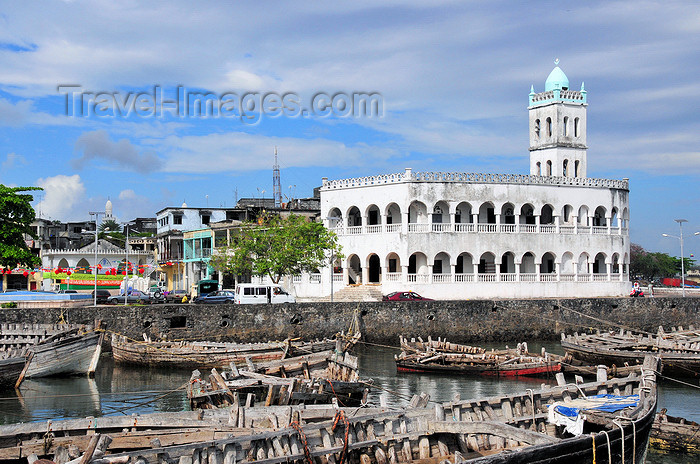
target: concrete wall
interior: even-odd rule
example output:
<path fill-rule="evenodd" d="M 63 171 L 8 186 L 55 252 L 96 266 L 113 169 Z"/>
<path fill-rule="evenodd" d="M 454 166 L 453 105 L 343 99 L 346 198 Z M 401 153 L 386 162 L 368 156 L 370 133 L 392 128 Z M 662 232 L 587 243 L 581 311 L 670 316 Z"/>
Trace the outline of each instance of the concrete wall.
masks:
<path fill-rule="evenodd" d="M 63 316 L 69 323 L 89 323 L 96 319 L 102 320 L 108 329 L 140 340 L 144 332 L 156 336 L 161 334 L 177 339 L 256 341 L 279 340 L 289 337 L 320 338 L 347 329 L 356 310 L 361 314 L 362 331 L 366 341 L 396 345 L 400 334 L 408 336 L 443 336 L 455 342 L 506 341 L 526 341 L 536 339 L 558 339 L 561 331 L 584 331 L 590 328 L 608 328 L 605 324 L 589 317 L 623 324 L 627 327 L 652 331 L 663 325 L 668 328 L 679 325 L 700 327 L 700 298 L 670 298 L 607 298 L 585 299 L 510 300 L 439 301 L 415 303 L 310 303 L 286 305 L 181 305 L 130 307 L 106 306 L 100 307 L 62 308 L 4 309 L 0 312 L 0 323 L 54 323 Z"/>

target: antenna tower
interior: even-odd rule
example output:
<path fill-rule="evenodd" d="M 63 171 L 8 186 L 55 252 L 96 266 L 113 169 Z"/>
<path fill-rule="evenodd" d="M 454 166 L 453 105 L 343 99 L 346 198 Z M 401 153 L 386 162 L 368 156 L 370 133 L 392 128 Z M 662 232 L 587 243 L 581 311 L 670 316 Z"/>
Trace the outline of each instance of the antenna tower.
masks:
<path fill-rule="evenodd" d="M 278 162 L 277 152 L 277 148 L 276 146 L 274 151 L 275 159 L 273 170 L 273 196 L 276 208 L 281 208 L 281 191 L 280 170 Z"/>

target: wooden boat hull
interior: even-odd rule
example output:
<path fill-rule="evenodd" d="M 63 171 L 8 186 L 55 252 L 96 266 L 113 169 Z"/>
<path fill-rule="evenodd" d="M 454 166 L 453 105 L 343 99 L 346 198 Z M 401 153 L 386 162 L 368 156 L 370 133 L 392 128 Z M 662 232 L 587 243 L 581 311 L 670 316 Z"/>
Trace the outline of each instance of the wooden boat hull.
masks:
<path fill-rule="evenodd" d="M 660 413 L 656 418 L 652 426 L 650 441 L 650 447 L 664 451 L 668 451 L 690 453 L 700 453 L 700 425 L 692 421 L 687 421 L 677 418 L 663 415 Z"/>
<path fill-rule="evenodd" d="M 680 356 L 673 353 L 638 351 L 626 351 L 620 350 L 602 349 L 591 346 L 578 345 L 567 340 L 561 340 L 561 346 L 574 357 L 588 363 L 623 366 L 628 365 L 641 365 L 646 355 L 660 356 L 662 364 L 662 369 L 664 374 L 686 377 L 695 377 L 700 376 L 700 354 L 694 357 Z"/>
<path fill-rule="evenodd" d="M 91 332 L 80 335 L 73 335 L 53 342 L 41 344 L 29 349 L 34 353 L 26 372 L 25 377 L 30 378 L 64 375 L 94 375 L 101 351 L 101 345 L 103 338 L 103 333 Z"/>
<path fill-rule="evenodd" d="M 552 387 L 511 395 L 462 401 L 458 399 L 427 408 L 427 399 L 423 406 L 363 414 L 361 409 L 336 410 L 334 420 L 312 423 L 301 420 L 301 410 L 291 406 L 282 418 L 275 417 L 267 407 L 263 413 L 268 418 L 269 427 L 242 435 L 179 446 L 169 446 L 115 454 L 109 459 L 156 464 L 164 458 L 171 462 L 233 462 L 241 464 L 279 464 L 287 462 L 344 462 L 369 464 L 408 463 L 434 464 L 442 462 L 521 464 L 529 463 L 570 464 L 601 462 L 608 464 L 641 464 L 644 460 L 657 402 L 655 375 L 656 366 L 648 363 L 642 378 L 614 379 L 610 381 Z M 586 424 L 582 434 L 575 437 L 565 434 L 556 425 L 547 422 L 548 406 L 556 401 L 560 403 L 606 393 L 617 395 L 639 394 L 639 404 L 616 412 L 586 410 Z M 238 422 L 228 423 L 247 426 L 249 409 L 237 415 Z"/>
<path fill-rule="evenodd" d="M 542 364 L 508 365 L 504 366 L 493 365 L 483 366 L 463 366 L 452 364 L 446 365 L 431 363 L 420 363 L 398 360 L 396 362 L 398 372 L 435 373 L 446 373 L 501 377 L 536 376 L 549 376 L 561 371 L 561 363 L 557 362 Z"/>
<path fill-rule="evenodd" d="M 128 340 L 124 337 L 113 335 L 112 340 L 112 351 L 115 362 L 129 364 L 175 368 L 224 368 L 229 366 L 232 362 L 240 365 L 246 363 L 246 357 L 255 363 L 280 359 L 284 356 L 294 353 L 304 354 L 334 349 L 336 344 L 335 340 L 325 340 L 314 342 L 238 343 L 194 342 L 187 343 L 173 342 L 144 342 Z"/>
<path fill-rule="evenodd" d="M 0 360 L 0 389 L 14 388 L 26 364 L 26 357 L 13 357 Z"/>

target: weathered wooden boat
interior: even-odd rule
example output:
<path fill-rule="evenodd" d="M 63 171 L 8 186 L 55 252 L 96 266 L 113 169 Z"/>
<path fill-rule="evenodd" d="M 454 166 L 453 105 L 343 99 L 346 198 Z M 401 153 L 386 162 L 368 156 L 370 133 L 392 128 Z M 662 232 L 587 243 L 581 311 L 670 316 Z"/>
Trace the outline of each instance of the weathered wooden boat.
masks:
<path fill-rule="evenodd" d="M 54 324 L 0 324 L 0 351 L 21 351 L 32 355 L 21 377 L 28 378 L 62 375 L 94 375 L 99 360 L 104 333 L 82 325 Z"/>
<path fill-rule="evenodd" d="M 490 350 L 479 347 L 450 343 L 441 339 L 433 340 L 429 337 L 426 343 L 421 338 L 409 340 L 400 336 L 402 352 L 394 357 L 398 372 L 424 372 L 447 373 L 505 377 L 553 375 L 561 370 L 561 357 L 547 353 L 543 350 L 541 355 L 536 355 L 528 352 L 526 343 L 518 344 L 516 349 Z"/>
<path fill-rule="evenodd" d="M 15 356 L 9 355 L 1 359 L 0 360 L 0 389 L 13 388 L 19 386 L 21 375 L 25 367 L 27 360 L 27 356 Z"/>
<path fill-rule="evenodd" d="M 593 334 L 578 334 L 568 335 L 562 334 L 561 343 L 562 347 L 575 358 L 590 363 L 621 366 L 641 364 L 646 355 L 654 355 L 660 357 L 664 374 L 688 377 L 700 377 L 700 332 L 693 329 L 687 330 L 677 330 L 667 333 L 660 327 L 657 334 L 641 333 L 624 330 L 603 333 L 599 331 Z"/>
<path fill-rule="evenodd" d="M 256 404 L 272 405 L 309 404 L 327 404 L 334 401 L 340 406 L 356 406 L 366 403 L 369 390 L 369 383 L 359 381 L 357 358 L 348 353 L 334 350 L 264 363 L 255 366 L 250 360 L 246 370 L 239 370 L 235 364 L 231 364 L 231 371 L 220 373 L 214 368 L 208 378 L 203 378 L 199 371 L 195 370 L 188 385 L 187 394 L 192 409 L 205 409 L 227 407 L 238 408 L 243 399 L 247 407 Z"/>
<path fill-rule="evenodd" d="M 700 424 L 680 417 L 668 416 L 666 409 L 662 409 L 657 415 L 653 424 L 650 439 L 650 446 L 664 451 L 669 451 L 691 453 L 700 453 Z"/>
<path fill-rule="evenodd" d="M 321 463 L 359 463 L 370 464 L 463 462 L 472 463 L 560 463 L 573 464 L 599 462 L 615 464 L 643 463 L 657 403 L 656 375 L 658 359 L 649 357 L 645 362 L 640 375 L 578 385 L 564 384 L 514 395 L 437 404 L 434 409 L 422 408 L 364 414 L 362 409 L 342 409 L 337 411 L 334 420 L 308 424 L 292 413 L 287 427 L 183 445 L 165 446 L 108 455 L 106 462 L 137 463 L 237 463 L 276 464 L 288 462 Z"/>
<path fill-rule="evenodd" d="M 111 342 L 114 362 L 152 366 L 186 368 L 227 368 L 231 362 L 242 365 L 248 357 L 255 363 L 329 350 L 335 348 L 336 339 L 327 339 L 312 341 L 303 341 L 296 339 L 288 339 L 278 342 L 246 343 L 213 342 L 209 341 L 154 341 L 144 336 L 144 341 L 133 340 L 118 334 L 113 334 Z M 358 333 L 350 337 L 339 334 L 348 349 L 356 343 L 360 336 Z"/>
<path fill-rule="evenodd" d="M 623 377 L 627 376 L 632 372 L 638 370 L 638 366 L 636 365 L 631 366 L 627 365 L 619 366 L 613 364 L 609 366 L 603 365 L 592 365 L 573 357 L 570 352 L 561 358 L 561 371 L 569 375 L 577 375 L 585 377 L 596 377 L 600 369 L 605 369 L 607 377 L 611 378 L 616 377 Z"/>

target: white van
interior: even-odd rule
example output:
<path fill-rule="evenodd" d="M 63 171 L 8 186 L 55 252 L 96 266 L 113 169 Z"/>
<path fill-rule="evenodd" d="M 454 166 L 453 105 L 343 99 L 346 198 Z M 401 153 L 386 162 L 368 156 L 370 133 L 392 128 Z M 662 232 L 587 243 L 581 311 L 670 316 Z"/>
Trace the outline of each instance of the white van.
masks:
<path fill-rule="evenodd" d="M 264 284 L 238 284 L 235 291 L 235 304 L 265 304 L 288 303 L 295 303 L 296 301 L 294 297 L 283 290 L 281 286 L 273 284 L 272 285 Z"/>

